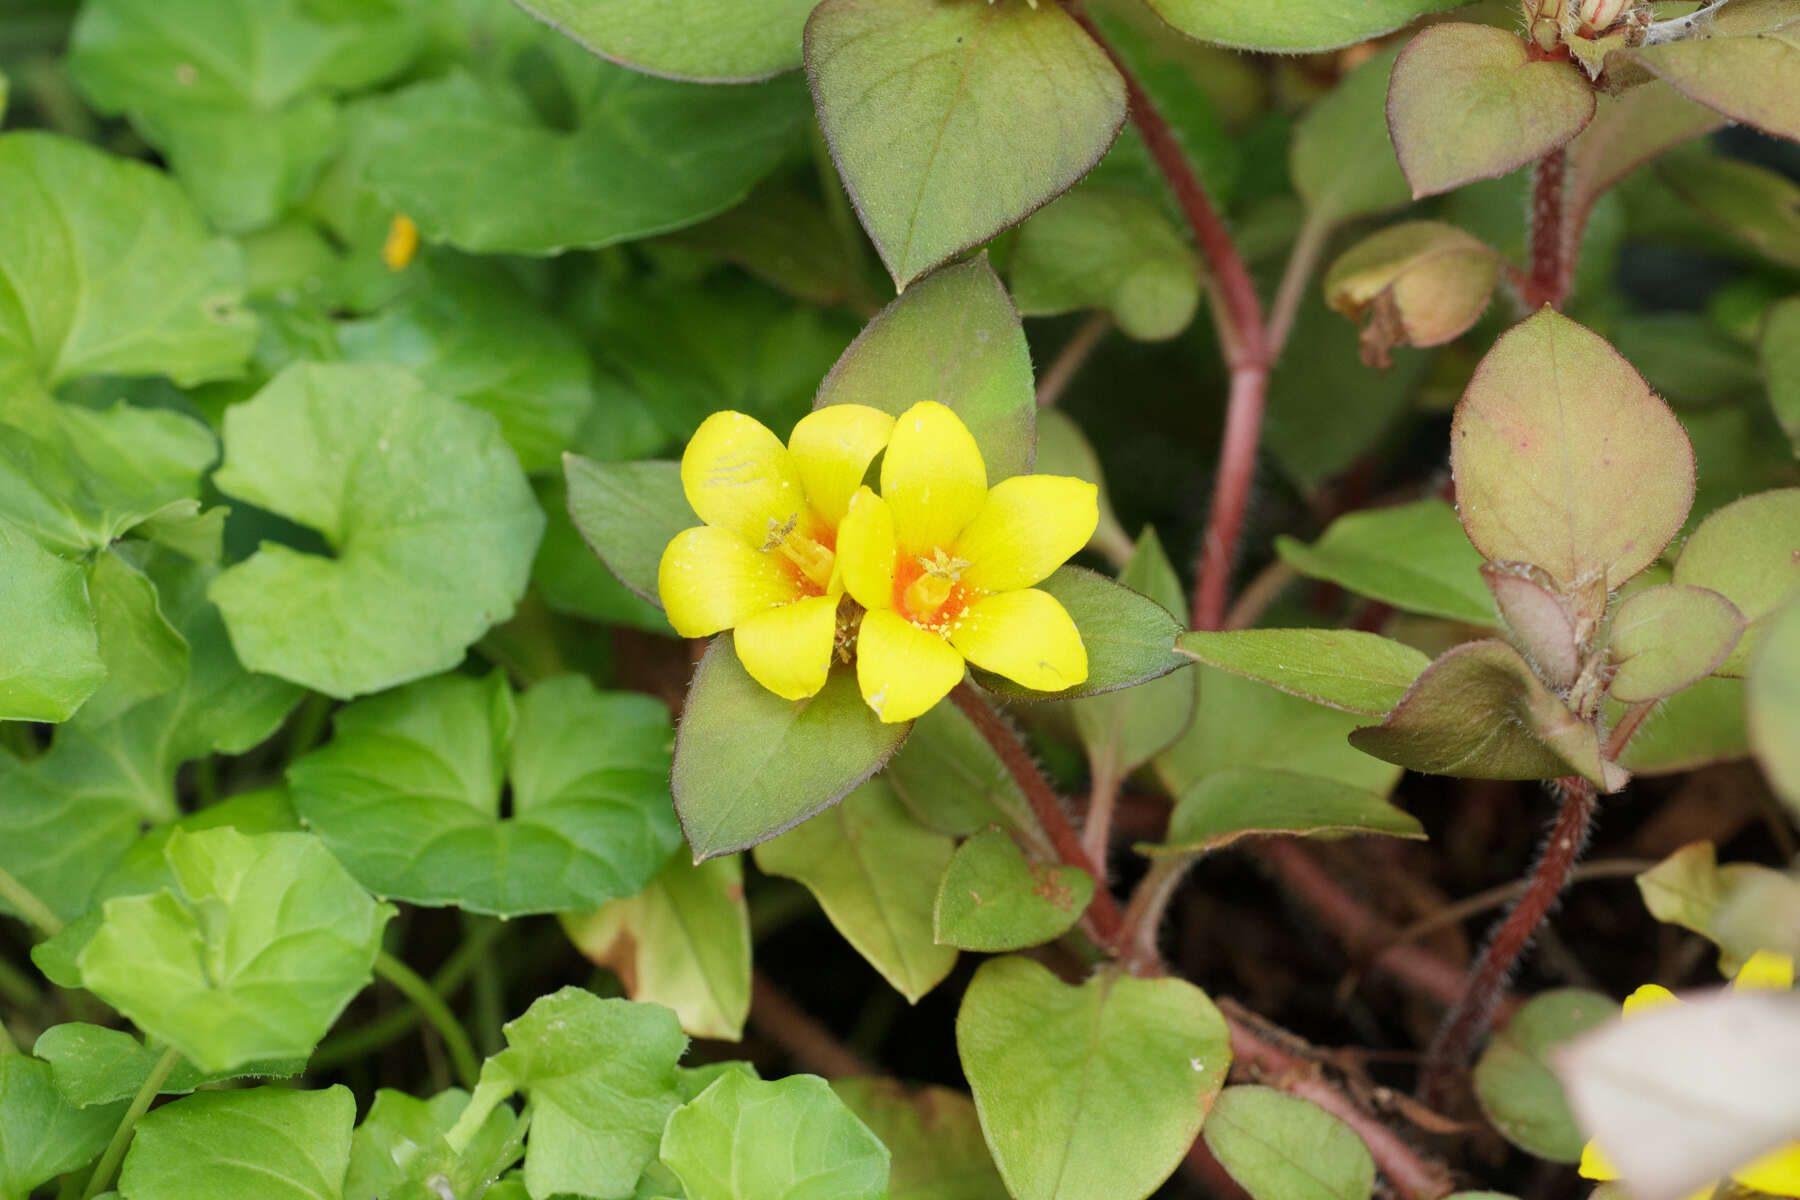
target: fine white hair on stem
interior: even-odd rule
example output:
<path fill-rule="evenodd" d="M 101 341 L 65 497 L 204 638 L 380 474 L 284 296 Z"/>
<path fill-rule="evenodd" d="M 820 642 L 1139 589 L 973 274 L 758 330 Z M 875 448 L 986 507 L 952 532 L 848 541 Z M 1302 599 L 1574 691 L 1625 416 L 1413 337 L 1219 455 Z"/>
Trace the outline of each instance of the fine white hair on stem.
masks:
<path fill-rule="evenodd" d="M 1713 0 L 1695 11 L 1685 16 L 1654 23 L 1648 28 L 1644 44 L 1648 45 L 1689 39 L 1702 33 L 1718 12 L 1729 0 Z"/>

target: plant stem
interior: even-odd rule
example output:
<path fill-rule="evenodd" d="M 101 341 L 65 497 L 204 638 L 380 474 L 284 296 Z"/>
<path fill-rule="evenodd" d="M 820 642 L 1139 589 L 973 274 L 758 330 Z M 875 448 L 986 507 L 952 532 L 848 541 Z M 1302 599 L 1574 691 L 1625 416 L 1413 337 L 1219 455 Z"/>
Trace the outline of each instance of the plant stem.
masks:
<path fill-rule="evenodd" d="M 1109 756 L 1090 760 L 1090 795 L 1081 835 L 1083 849 L 1090 860 L 1103 867 L 1107 864 L 1113 816 L 1121 784 Z"/>
<path fill-rule="evenodd" d="M 1085 870 L 1096 880 L 1095 892 L 1087 914 L 1101 943 L 1116 948 L 1123 928 L 1122 915 L 1105 882 L 1106 877 L 1087 854 L 1056 793 L 1015 733 L 965 678 L 949 693 L 951 698 L 993 748 L 1027 798 L 1036 817 L 1062 863 Z"/>
<path fill-rule="evenodd" d="M 40 898 L 5 868 L 0 867 L 0 899 L 4 899 L 24 919 L 33 926 L 46 938 L 53 936 L 63 928 L 63 922 Z"/>
<path fill-rule="evenodd" d="M 362 1058 L 402 1036 L 418 1025 L 424 1016 L 419 1008 L 410 1004 L 364 1026 L 332 1037 L 316 1050 L 309 1062 L 309 1070 L 318 1071 Z M 498 938 L 504 927 L 498 920 L 482 922 L 432 976 L 429 986 L 440 996 L 451 994 L 467 979 L 488 947 Z"/>
<path fill-rule="evenodd" d="M 20 1054 L 20 1048 L 2 1019 L 0 1019 L 0 1056 Z"/>
<path fill-rule="evenodd" d="M 1566 299 L 1572 283 L 1574 246 L 1567 220 L 1567 154 L 1560 148 L 1539 159 L 1535 166 L 1530 226 L 1530 268 L 1521 297 L 1527 309 L 1534 311 L 1547 304 L 1558 309 Z"/>
<path fill-rule="evenodd" d="M 1559 815 L 1532 871 L 1527 888 L 1495 932 L 1469 976 L 1461 998 L 1446 1017 L 1428 1049 L 1422 1070 L 1420 1094 L 1427 1104 L 1441 1108 L 1456 1074 L 1467 1062 L 1475 1046 L 1487 1033 L 1511 972 L 1532 937 L 1563 890 L 1588 839 L 1596 804 L 1595 785 L 1582 777 L 1563 777 L 1554 783 L 1563 798 Z"/>
<path fill-rule="evenodd" d="M 1262 1082 L 1312 1102 L 1341 1119 L 1362 1139 L 1377 1167 L 1405 1200 L 1437 1200 L 1453 1190 L 1452 1174 L 1444 1164 L 1422 1156 L 1383 1123 L 1356 1105 L 1342 1091 L 1323 1078 L 1319 1064 L 1291 1054 L 1253 1030 L 1248 1013 L 1226 1000 L 1220 1004 L 1230 1027 L 1234 1071 L 1244 1070 Z"/>
<path fill-rule="evenodd" d="M 1628 746 L 1630 742 L 1657 704 L 1656 700 L 1646 700 L 1632 705 L 1623 715 L 1608 737 L 1603 750 L 1604 756 L 1608 761 L 1616 761 Z"/>
<path fill-rule="evenodd" d="M 1135 975 L 1152 975 L 1162 973 L 1157 943 L 1159 929 L 1168 904 L 1191 866 L 1198 860 L 1198 854 L 1176 853 L 1156 856 L 1133 892 L 1123 918 L 1125 930 L 1123 944 L 1127 969 Z"/>
<path fill-rule="evenodd" d="M 442 1038 L 463 1087 L 472 1089 L 476 1086 L 480 1073 L 480 1065 L 465 1031 L 437 991 L 406 964 L 388 952 L 381 951 L 374 962 L 375 973 L 388 982 L 408 998 Z"/>
<path fill-rule="evenodd" d="M 1080 326 L 1037 380 L 1036 401 L 1039 407 L 1053 407 L 1062 393 L 1087 359 L 1112 328 L 1112 319 L 1109 313 L 1097 310 Z"/>
<path fill-rule="evenodd" d="M 1203 539 L 1191 617 L 1194 629 L 1215 630 L 1222 626 L 1227 609 L 1230 579 L 1254 474 L 1264 412 L 1268 374 L 1266 366 L 1233 368 L 1219 463 L 1208 524 Z"/>
<path fill-rule="evenodd" d="M 759 969 L 751 976 L 752 1000 L 748 1022 L 765 1036 L 788 1051 L 802 1067 L 827 1078 L 874 1074 L 873 1068 L 839 1041 L 821 1024 L 796 1004 Z"/>
<path fill-rule="evenodd" d="M 1321 219 L 1309 212 L 1291 249 L 1270 310 L 1267 328 L 1267 338 L 1271 362 L 1278 356 L 1290 333 L 1301 301 L 1312 278 L 1326 243 L 1335 227 L 1331 221 Z"/>
<path fill-rule="evenodd" d="M 170 1046 L 163 1053 L 133 1099 L 89 1179 L 82 1200 L 89 1200 L 105 1189 L 118 1169 L 138 1123 L 160 1092 L 162 1086 L 182 1056 L 177 1048 Z"/>

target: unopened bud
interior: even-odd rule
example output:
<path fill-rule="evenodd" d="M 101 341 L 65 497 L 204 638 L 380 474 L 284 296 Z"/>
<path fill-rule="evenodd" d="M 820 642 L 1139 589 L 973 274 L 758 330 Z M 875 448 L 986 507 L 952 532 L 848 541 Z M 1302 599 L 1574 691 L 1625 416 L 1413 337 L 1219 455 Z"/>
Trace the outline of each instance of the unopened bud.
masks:
<path fill-rule="evenodd" d="M 1631 0 L 1581 0 L 1578 12 L 1580 26 L 1586 30 L 1597 33 L 1604 32 L 1623 19 L 1632 6 Z"/>

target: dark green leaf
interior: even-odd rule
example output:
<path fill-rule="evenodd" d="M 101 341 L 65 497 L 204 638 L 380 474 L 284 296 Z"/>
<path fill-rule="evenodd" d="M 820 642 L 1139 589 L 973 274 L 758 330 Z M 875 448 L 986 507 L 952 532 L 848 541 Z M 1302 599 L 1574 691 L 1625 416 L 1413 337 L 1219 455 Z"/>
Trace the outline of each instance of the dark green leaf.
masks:
<path fill-rule="evenodd" d="M 1358 216 L 1371 215 L 1406 203 L 1411 193 L 1388 136 L 1385 115 L 1390 72 L 1400 47 L 1391 47 L 1361 64 L 1315 104 L 1295 128 L 1288 161 L 1294 185 L 1314 221 L 1332 224 Z"/>
<path fill-rule="evenodd" d="M 1377 834 L 1422 839 L 1427 835 L 1417 819 L 1389 804 L 1382 794 L 1327 778 L 1273 769 L 1227 768 L 1206 776 L 1179 795 L 1164 844 L 1139 848 L 1151 854 L 1208 852 L 1226 846 L 1245 836 L 1275 834 L 1318 836 Z"/>
<path fill-rule="evenodd" d="M 1226 1089 L 1219 1097 L 1202 1132 L 1207 1146 L 1235 1181 L 1255 1200 L 1366 1200 L 1373 1190 L 1374 1162 L 1361 1137 L 1342 1120 L 1306 1099 L 1263 1086 L 1239 1086 Z"/>
<path fill-rule="evenodd" d="M 105 1106 L 132 1099 L 154 1071 L 163 1048 L 150 1046 L 124 1031 L 78 1022 L 55 1025 L 39 1036 L 32 1053 L 50 1063 L 56 1085 L 63 1096 L 78 1107 Z M 242 1068 L 208 1074 L 184 1059 L 169 1073 L 159 1092 L 164 1095 L 189 1093 L 206 1084 L 248 1077 L 285 1077 L 298 1075 L 306 1069 L 305 1056 L 245 1064 Z"/>
<path fill-rule="evenodd" d="M 678 462 L 599 463 L 571 453 L 563 458 L 568 486 L 568 512 L 581 537 L 618 580 L 644 601 L 660 606 L 657 575 L 661 559 L 670 541 L 681 531 L 699 523 L 684 495 Z"/>
<path fill-rule="evenodd" d="M 1557 1047 L 1612 1019 L 1618 1011 L 1615 1002 L 1602 994 L 1578 989 L 1560 989 L 1534 995 L 1494 1035 L 1472 1072 L 1475 1092 L 1490 1121 L 1506 1138 L 1538 1157 L 1557 1162 L 1574 1163 L 1580 1158 L 1586 1138 L 1572 1116 L 1561 1085 L 1549 1066 Z"/>
<path fill-rule="evenodd" d="M 1176 650 L 1176 640 L 1185 626 L 1160 605 L 1133 590 L 1085 568 L 1063 566 L 1037 587 L 1057 599 L 1076 623 L 1088 655 L 1088 677 L 1083 683 L 1056 693 L 1035 692 L 987 672 L 978 673 L 985 688 L 1014 700 L 1072 699 L 1116 691 L 1165 676 L 1185 666 L 1187 657 Z"/>
<path fill-rule="evenodd" d="M 1353 713 L 1381 716 L 1397 705 L 1429 662 L 1425 655 L 1410 646 L 1371 633 L 1334 629 L 1258 629 L 1222 632 L 1188 632 L 1178 638 L 1181 651 L 1205 664 L 1259 681 L 1308 700 Z"/>
<path fill-rule="evenodd" d="M 1084 186 L 1055 201 L 1025 222 L 1012 248 L 1010 275 L 1014 299 L 1023 316 L 1051 315 L 1088 308 L 1109 312 L 1129 337 L 1153 341 L 1175 337 L 1191 322 L 1200 300 L 1201 270 L 1197 257 L 1160 206 L 1148 198 L 1124 191 Z"/>
<path fill-rule="evenodd" d="M 1016 781 L 984 737 L 954 704 L 936 704 L 915 722 L 911 734 L 887 765 L 884 777 L 916 821 L 928 828 L 955 837 L 966 836 L 999 820 L 1027 829 L 1035 824 L 1029 806 Z"/>
<path fill-rule="evenodd" d="M 1451 505 L 1439 499 L 1350 513 L 1333 522 L 1318 540 L 1309 546 L 1285 535 L 1275 540 L 1281 560 L 1303 573 L 1402 609 L 1482 625 L 1496 624 L 1495 603 L 1480 578 L 1481 555 L 1470 544 Z"/>

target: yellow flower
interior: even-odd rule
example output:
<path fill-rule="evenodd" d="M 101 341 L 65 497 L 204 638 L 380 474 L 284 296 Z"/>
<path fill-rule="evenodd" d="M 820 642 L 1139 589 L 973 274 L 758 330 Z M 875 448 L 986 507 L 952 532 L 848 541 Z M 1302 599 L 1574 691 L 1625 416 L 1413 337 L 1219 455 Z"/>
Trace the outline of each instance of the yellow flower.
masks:
<path fill-rule="evenodd" d="M 391 271 L 398 272 L 405 269 L 415 256 L 419 242 L 419 231 L 413 220 L 402 213 L 393 217 L 382 250 L 382 257 L 385 264 Z"/>
<path fill-rule="evenodd" d="M 965 660 L 1034 690 L 1057 691 L 1083 682 L 1088 672 L 1086 649 L 1071 617 L 1054 597 L 1034 587 L 1087 543 L 1098 523 L 1097 488 L 1074 478 L 1044 475 L 1015 476 L 989 488 L 982 455 L 966 426 L 948 407 L 923 401 L 897 420 L 880 469 L 881 495 L 864 486 L 855 493 L 838 533 L 838 559 L 845 588 L 866 610 L 857 639 L 857 673 L 863 697 L 884 723 L 911 721 L 943 698 L 962 679 Z"/>
<path fill-rule="evenodd" d="M 837 611 L 843 588 L 835 557 L 839 525 L 872 460 L 888 441 L 894 418 L 871 407 L 838 404 L 810 414 L 797 424 L 787 446 L 757 420 L 736 411 L 717 412 L 701 424 L 683 455 L 680 474 L 687 499 L 704 524 L 679 533 L 666 548 L 659 567 L 658 589 L 671 625 L 683 637 L 702 637 L 731 628 L 736 652 L 746 671 L 764 687 L 789 700 L 814 696 L 826 680 L 837 635 Z"/>
<path fill-rule="evenodd" d="M 1800 1198 L 1800 1141 L 1795 1141 L 1731 1172 L 1731 1179 L 1740 1185 L 1770 1195 Z M 1734 981 L 1735 988 L 1759 990 L 1788 990 L 1794 983 L 1794 960 L 1788 955 L 1760 950 L 1745 961 Z M 1669 991 L 1654 984 L 1639 987 L 1623 1004 L 1623 1016 L 1627 1018 L 1682 1002 Z M 1578 1170 L 1581 1177 L 1601 1181 L 1619 1179 L 1617 1168 L 1592 1139 L 1585 1145 Z M 1709 1200 L 1717 1186 L 1713 1183 L 1692 1194 L 1687 1200 Z"/>

